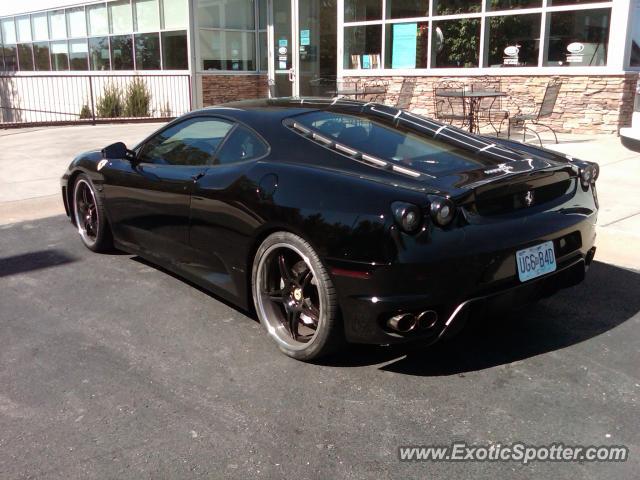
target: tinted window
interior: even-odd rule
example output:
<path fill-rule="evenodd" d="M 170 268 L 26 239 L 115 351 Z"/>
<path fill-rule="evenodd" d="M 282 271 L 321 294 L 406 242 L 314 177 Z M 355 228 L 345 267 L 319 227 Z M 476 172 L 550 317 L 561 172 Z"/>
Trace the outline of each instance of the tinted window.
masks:
<path fill-rule="evenodd" d="M 424 173 L 431 174 L 442 174 L 464 168 L 472 168 L 482 165 L 468 153 L 449 144 L 410 131 L 389 126 L 369 118 L 330 112 L 321 111 L 305 114 L 295 117 L 296 121 L 335 140 L 336 142 L 361 152 L 401 165 L 407 166 Z"/>
<path fill-rule="evenodd" d="M 244 127 L 240 126 L 234 130 L 221 149 L 215 161 L 216 164 L 225 164 L 258 158 L 264 155 L 268 152 L 268 147 L 253 133 Z"/>
<path fill-rule="evenodd" d="M 209 119 L 197 118 L 184 121 L 161 132 L 146 143 L 142 148 L 139 155 L 140 161 L 150 163 L 180 165 L 205 165 L 211 160 L 218 146 L 232 127 L 232 123 L 217 119 Z"/>

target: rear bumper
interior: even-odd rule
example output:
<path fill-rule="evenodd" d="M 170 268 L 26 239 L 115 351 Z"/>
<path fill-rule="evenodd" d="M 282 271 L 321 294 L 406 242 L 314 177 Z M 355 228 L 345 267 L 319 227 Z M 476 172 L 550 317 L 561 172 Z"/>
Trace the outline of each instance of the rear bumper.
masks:
<path fill-rule="evenodd" d="M 418 340 L 435 341 L 452 331 L 471 311 L 479 309 L 504 310 L 531 302 L 554 293 L 558 290 L 578 284 L 582 281 L 595 253 L 595 211 L 591 215 L 576 217 L 560 229 L 547 225 L 545 232 L 532 230 L 528 241 L 523 241 L 518 232 L 504 231 L 501 238 L 494 233 L 480 242 L 476 235 L 468 233 L 467 239 L 472 238 L 473 242 L 461 242 L 457 251 L 430 256 L 430 262 L 395 263 L 391 265 L 369 266 L 367 277 L 343 274 L 350 269 L 343 263 L 333 264 L 328 261 L 339 296 L 347 340 L 355 343 L 388 344 Z M 556 271 L 523 283 L 517 277 L 515 251 L 552 240 L 556 251 Z M 389 328 L 386 323 L 390 317 L 404 313 L 417 314 L 427 310 L 432 310 L 438 313 L 438 322 L 430 328 L 423 329 L 417 328 L 407 333 L 400 333 Z M 504 243 L 505 236 L 513 241 Z"/>

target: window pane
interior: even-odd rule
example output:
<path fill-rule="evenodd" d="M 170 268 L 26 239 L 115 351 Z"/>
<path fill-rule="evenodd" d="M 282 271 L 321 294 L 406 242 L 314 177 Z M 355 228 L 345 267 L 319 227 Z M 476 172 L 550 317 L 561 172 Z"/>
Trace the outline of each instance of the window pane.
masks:
<path fill-rule="evenodd" d="M 149 163 L 180 165 L 204 165 L 211 161 L 218 146 L 232 127 L 232 123 L 226 121 L 213 119 L 200 119 L 196 118 L 185 121 L 168 128 L 155 136 L 142 147 L 139 157 L 142 162 Z"/>
<path fill-rule="evenodd" d="M 17 46 L 18 50 L 19 67 L 21 71 L 34 71 L 33 53 L 31 44 L 20 44 Z"/>
<path fill-rule="evenodd" d="M 262 140 L 245 127 L 237 127 L 225 142 L 222 148 L 215 159 L 214 164 L 226 164 L 235 163 L 246 160 L 255 159 L 263 156 L 268 152 L 268 148 Z"/>
<path fill-rule="evenodd" d="M 258 28 L 262 30 L 266 30 L 267 28 L 267 0 L 258 0 L 259 20 L 259 26 Z"/>
<path fill-rule="evenodd" d="M 73 40 L 69 42 L 69 50 L 70 66 L 71 70 L 78 71 L 84 71 L 88 70 L 88 50 L 87 41 L 84 39 L 80 40 Z"/>
<path fill-rule="evenodd" d="M 525 66 L 537 66 L 538 62 L 540 30 L 541 26 L 541 14 L 531 14 L 529 15 L 516 15 L 493 17 L 488 18 L 489 43 L 486 66 L 492 67 Z"/>
<path fill-rule="evenodd" d="M 428 0 L 386 0 L 387 18 L 397 18 L 420 17 L 428 16 L 429 4 Z"/>
<path fill-rule="evenodd" d="M 401 69 L 402 68 L 427 68 L 428 41 L 429 27 L 427 22 L 419 23 L 404 23 L 390 24 L 386 25 L 385 68 Z"/>
<path fill-rule="evenodd" d="M 63 42 L 51 42 L 51 58 L 52 70 L 61 71 L 69 70 L 69 59 L 67 41 Z"/>
<path fill-rule="evenodd" d="M 548 14 L 549 30 L 548 46 L 545 58 L 544 65 L 549 66 L 606 66 L 611 8 L 592 10 L 557 12 Z"/>
<path fill-rule="evenodd" d="M 136 69 L 141 70 L 158 70 L 161 68 L 160 63 L 160 50 L 159 33 L 151 33 L 149 34 L 139 34 L 135 36 Z"/>
<path fill-rule="evenodd" d="M 86 28 L 86 21 L 84 8 L 80 6 L 80 8 L 67 9 L 68 32 L 70 37 L 83 37 L 87 35 Z"/>
<path fill-rule="evenodd" d="M 112 70 L 133 70 L 134 68 L 132 44 L 132 37 L 129 35 L 124 35 L 122 36 L 115 36 L 111 37 L 111 48 Z"/>
<path fill-rule="evenodd" d="M 382 18 L 382 9 L 381 0 L 344 0 L 344 21 L 346 22 L 372 20 L 378 20 Z"/>
<path fill-rule="evenodd" d="M 163 24 L 165 29 L 185 29 L 188 25 L 187 15 L 188 15 L 186 0 L 161 0 L 162 6 L 164 23 Z"/>
<path fill-rule="evenodd" d="M 13 46 L 4 45 L 3 49 L 4 53 L 4 71 L 13 71 L 17 70 L 18 66 L 17 61 L 17 48 L 15 45 Z"/>
<path fill-rule="evenodd" d="M 479 12 L 481 9 L 481 0 L 433 0 L 434 15 L 448 15 L 462 13 Z"/>
<path fill-rule="evenodd" d="M 64 10 L 58 10 L 60 11 L 49 12 L 49 21 L 50 27 L 51 39 L 66 39 L 67 37 L 66 22 Z"/>
<path fill-rule="evenodd" d="M 50 61 L 50 51 L 48 42 L 42 42 L 40 43 L 34 43 L 33 45 L 35 65 L 35 69 L 39 71 L 47 71 L 51 70 Z"/>
<path fill-rule="evenodd" d="M 432 51 L 432 68 L 439 68 L 448 67 L 451 68 L 461 68 L 478 67 L 479 53 L 480 23 L 479 19 L 471 18 L 473 19 L 464 19 L 433 22 Z"/>
<path fill-rule="evenodd" d="M 198 24 L 201 27 L 239 29 L 254 29 L 254 4 L 253 0 L 198 0 L 198 8 L 197 12 Z"/>
<path fill-rule="evenodd" d="M 203 70 L 255 70 L 255 37 L 253 33 L 222 31 L 214 31 L 200 30 L 200 41 L 201 63 L 200 65 Z"/>
<path fill-rule="evenodd" d="M 109 42 L 107 37 L 89 38 L 89 44 L 90 66 L 91 70 L 102 71 L 110 70 Z"/>
<path fill-rule="evenodd" d="M 128 33 L 132 32 L 132 17 L 131 6 L 128 0 L 120 1 L 109 3 L 110 33 Z"/>
<path fill-rule="evenodd" d="M 108 15 L 106 6 L 102 5 L 98 5 L 94 6 L 87 6 L 89 29 L 89 35 L 105 35 L 109 33 Z"/>
<path fill-rule="evenodd" d="M 268 71 L 268 38 L 266 32 L 260 32 L 259 35 L 260 60 L 260 64 L 259 69 L 262 71 Z"/>
<path fill-rule="evenodd" d="M 41 13 L 39 14 L 32 14 L 32 20 L 34 41 L 49 40 L 47 13 Z"/>
<path fill-rule="evenodd" d="M 30 17 L 27 15 L 19 17 L 16 17 L 17 30 L 18 42 L 29 42 L 32 40 L 31 29 Z"/>
<path fill-rule="evenodd" d="M 13 44 L 17 43 L 14 20 L 13 18 L 9 18 L 0 20 L 0 24 L 2 29 L 2 33 L 3 41 L 5 45 L 9 44 Z"/>
<path fill-rule="evenodd" d="M 345 27 L 344 36 L 344 55 L 343 64 L 345 69 L 365 69 L 380 68 L 381 39 L 382 29 L 382 25 L 368 25 L 364 26 Z"/>
<path fill-rule="evenodd" d="M 492 11 L 499 10 L 503 10 L 523 8 L 536 8 L 542 6 L 542 0 L 488 0 L 487 5 L 487 10 Z"/>
<path fill-rule="evenodd" d="M 635 67 L 640 66 L 640 3 L 634 4 L 633 13 L 633 21 L 631 35 L 632 44 L 631 45 L 630 58 L 629 62 L 630 66 Z"/>
<path fill-rule="evenodd" d="M 160 20 L 158 0 L 137 0 L 134 2 L 136 25 L 136 31 L 155 31 L 160 30 Z"/>
<path fill-rule="evenodd" d="M 602 0 L 548 0 L 548 6 L 568 5 L 581 4 L 596 3 L 604 1 Z"/>
<path fill-rule="evenodd" d="M 162 32 L 163 68 L 166 70 L 184 70 L 188 69 L 188 57 L 187 36 L 186 31 L 179 31 L 175 32 Z"/>

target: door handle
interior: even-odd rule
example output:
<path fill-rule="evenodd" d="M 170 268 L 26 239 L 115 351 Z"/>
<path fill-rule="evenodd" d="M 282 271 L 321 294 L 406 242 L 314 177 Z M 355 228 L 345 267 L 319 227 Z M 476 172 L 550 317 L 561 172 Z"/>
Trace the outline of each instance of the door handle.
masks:
<path fill-rule="evenodd" d="M 289 80 L 290 82 L 294 82 L 295 78 L 295 71 L 292 67 L 290 70 L 289 68 L 288 74 Z"/>
<path fill-rule="evenodd" d="M 204 177 L 205 173 L 204 172 L 200 172 L 196 174 L 191 176 L 191 177 L 195 183 L 196 182 L 201 178 Z"/>

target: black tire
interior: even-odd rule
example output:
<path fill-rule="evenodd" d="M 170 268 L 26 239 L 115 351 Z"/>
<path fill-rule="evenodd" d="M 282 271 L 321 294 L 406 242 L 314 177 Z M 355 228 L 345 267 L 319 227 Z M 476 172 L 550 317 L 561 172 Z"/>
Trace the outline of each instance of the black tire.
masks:
<path fill-rule="evenodd" d="M 329 274 L 310 244 L 297 235 L 287 232 L 275 232 L 265 239 L 256 252 L 252 269 L 252 292 L 257 315 L 262 325 L 281 351 L 292 358 L 304 361 L 311 361 L 332 353 L 344 345 L 344 334 L 339 312 L 337 295 Z M 289 270 L 289 276 L 282 271 Z"/>
<path fill-rule="evenodd" d="M 85 174 L 80 174 L 75 179 L 71 196 L 72 204 L 72 212 L 74 216 L 74 222 L 78 230 L 81 240 L 86 247 L 95 252 L 106 252 L 113 249 L 113 241 L 111 231 L 107 219 L 102 198 L 95 188 L 89 177 Z"/>

